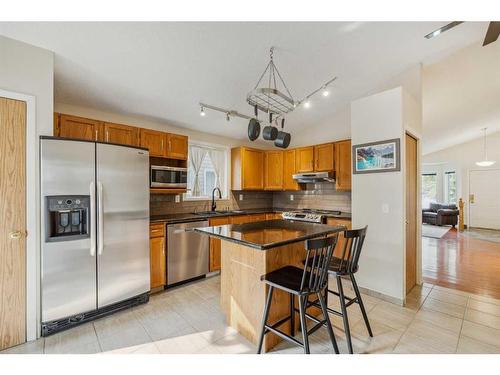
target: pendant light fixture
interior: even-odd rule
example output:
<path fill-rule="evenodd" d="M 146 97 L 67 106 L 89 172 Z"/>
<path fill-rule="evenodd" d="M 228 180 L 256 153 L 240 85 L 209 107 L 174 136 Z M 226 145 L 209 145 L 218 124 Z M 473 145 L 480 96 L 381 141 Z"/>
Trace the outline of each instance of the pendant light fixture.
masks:
<path fill-rule="evenodd" d="M 496 161 L 488 160 L 487 151 L 486 136 L 486 132 L 487 128 L 483 128 L 484 136 L 484 142 L 483 146 L 484 148 L 484 159 L 475 163 L 477 166 L 484 167 L 488 167 L 493 165 L 497 162 Z"/>

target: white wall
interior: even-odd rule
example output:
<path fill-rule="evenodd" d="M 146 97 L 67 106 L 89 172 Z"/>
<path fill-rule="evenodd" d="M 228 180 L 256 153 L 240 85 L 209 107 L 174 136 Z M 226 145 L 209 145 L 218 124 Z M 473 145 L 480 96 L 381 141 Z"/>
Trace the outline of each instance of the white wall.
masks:
<path fill-rule="evenodd" d="M 0 36 L 0 89 L 11 95 L 11 93 L 24 94 L 19 100 L 26 100 L 28 104 L 27 141 L 26 173 L 27 181 L 27 227 L 28 232 L 27 245 L 27 340 L 34 340 L 39 330 L 38 326 L 40 306 L 39 284 L 40 256 L 39 245 L 40 241 L 39 224 L 39 168 L 38 135 L 51 135 L 53 126 L 53 69 L 54 57 L 52 52 L 4 37 Z M 33 112 L 34 120 L 30 119 Z"/>
<path fill-rule="evenodd" d="M 488 134 L 487 140 L 488 158 L 491 160 L 497 160 L 496 164 L 489 168 L 475 166 L 475 162 L 483 160 L 484 156 L 483 145 L 483 138 L 477 139 L 422 156 L 422 162 L 427 164 L 424 170 L 438 170 L 440 177 L 438 180 L 438 194 L 440 194 L 442 201 L 444 187 L 442 182 L 444 172 L 449 171 L 456 171 L 457 175 L 457 198 L 463 197 L 466 207 L 464 213 L 465 223 L 468 224 L 467 208 L 469 192 L 469 182 L 468 175 L 470 170 L 489 169 L 496 169 L 500 168 L 500 131 L 492 134 Z M 439 164 L 440 168 L 435 165 L 428 165 L 429 163 L 434 164 Z"/>
<path fill-rule="evenodd" d="M 401 145 L 401 171 L 395 172 L 364 174 L 353 174 L 352 183 L 352 205 L 353 229 L 368 225 L 368 232 L 360 262 L 360 269 L 358 279 L 360 286 L 393 298 L 402 303 L 405 297 L 405 179 L 404 136 L 406 130 L 412 130 L 414 135 L 418 136 L 421 130 L 420 103 L 399 87 L 354 101 L 351 105 L 351 133 L 353 145 L 395 138 L 399 138 Z M 384 207 L 389 211 L 384 213 Z"/>

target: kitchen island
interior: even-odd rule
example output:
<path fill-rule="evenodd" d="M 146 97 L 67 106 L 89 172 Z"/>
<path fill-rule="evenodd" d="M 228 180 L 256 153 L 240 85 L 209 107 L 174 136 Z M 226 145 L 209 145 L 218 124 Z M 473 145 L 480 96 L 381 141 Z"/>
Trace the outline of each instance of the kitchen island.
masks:
<path fill-rule="evenodd" d="M 221 307 L 228 324 L 253 343 L 257 344 L 260 334 L 262 319 L 268 286 L 261 281 L 261 276 L 265 274 L 287 265 L 293 265 L 303 268 L 302 262 L 305 256 L 305 240 L 330 235 L 345 230 L 344 226 L 334 226 L 286 220 L 271 220 L 250 223 L 199 228 L 193 229 L 197 232 L 221 239 Z M 270 321 L 274 323 L 290 315 L 290 300 L 288 294 L 276 289 L 274 294 L 269 316 Z M 265 338 L 263 349 L 267 351 L 283 340 L 274 334 L 268 334 Z M 288 321 L 279 328 L 286 332 L 290 333 L 290 325 Z M 319 308 L 316 312 L 312 309 L 308 312 L 314 315 L 320 313 Z"/>

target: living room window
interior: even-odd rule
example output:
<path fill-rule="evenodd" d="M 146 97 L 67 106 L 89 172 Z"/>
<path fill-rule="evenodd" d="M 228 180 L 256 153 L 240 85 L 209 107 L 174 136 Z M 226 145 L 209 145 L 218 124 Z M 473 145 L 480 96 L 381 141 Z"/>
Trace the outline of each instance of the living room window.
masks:
<path fill-rule="evenodd" d="M 189 142 L 187 188 L 187 192 L 184 196 L 184 200 L 206 200 L 211 199 L 212 189 L 217 186 L 221 191 L 222 195 L 222 199 L 227 199 L 228 195 L 229 159 L 229 148 L 213 144 L 198 142 Z"/>
<path fill-rule="evenodd" d="M 422 208 L 428 208 L 432 202 L 437 202 L 437 173 L 425 173 L 421 175 L 422 183 Z"/>
<path fill-rule="evenodd" d="M 445 202 L 448 204 L 456 204 L 457 202 L 457 187 L 456 172 L 454 171 L 449 171 L 444 173 L 444 188 Z"/>

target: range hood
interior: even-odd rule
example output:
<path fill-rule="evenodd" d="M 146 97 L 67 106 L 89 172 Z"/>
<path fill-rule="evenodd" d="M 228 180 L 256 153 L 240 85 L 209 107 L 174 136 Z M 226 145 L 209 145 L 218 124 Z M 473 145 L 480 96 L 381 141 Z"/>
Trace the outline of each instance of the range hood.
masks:
<path fill-rule="evenodd" d="M 335 181 L 333 177 L 333 173 L 329 172 L 313 172 L 309 173 L 305 173 L 295 174 L 291 177 L 299 183 L 310 183 L 329 182 L 333 183 Z"/>

